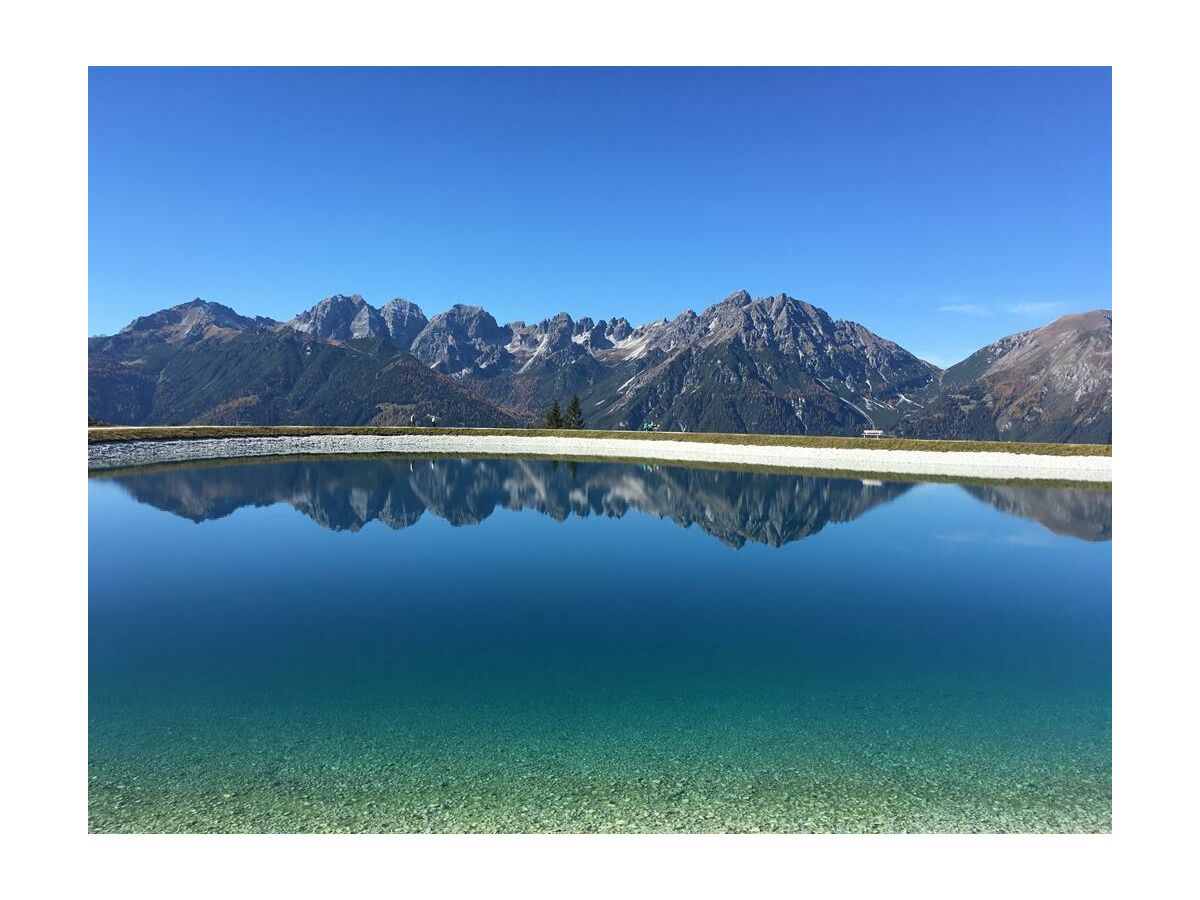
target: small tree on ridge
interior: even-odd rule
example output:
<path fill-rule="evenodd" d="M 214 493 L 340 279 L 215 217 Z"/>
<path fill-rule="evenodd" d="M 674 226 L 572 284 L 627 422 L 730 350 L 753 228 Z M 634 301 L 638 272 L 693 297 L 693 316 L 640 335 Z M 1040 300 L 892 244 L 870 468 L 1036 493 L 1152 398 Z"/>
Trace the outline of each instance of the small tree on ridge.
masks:
<path fill-rule="evenodd" d="M 581 429 L 585 426 L 580 401 L 577 395 L 573 395 L 563 418 L 563 427 L 573 429 Z"/>

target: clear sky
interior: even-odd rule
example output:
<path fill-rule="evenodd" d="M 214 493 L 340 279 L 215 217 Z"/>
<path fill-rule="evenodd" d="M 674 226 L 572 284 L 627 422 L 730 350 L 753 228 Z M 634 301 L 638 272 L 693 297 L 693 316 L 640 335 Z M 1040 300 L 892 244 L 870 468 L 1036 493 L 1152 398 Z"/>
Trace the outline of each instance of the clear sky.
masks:
<path fill-rule="evenodd" d="M 1065 312 L 1111 306 L 1111 77 L 1108 69 L 652 69 L 648 70 L 92 69 L 89 76 L 89 334 L 113 332 L 137 316 L 198 296 L 228 304 L 244 314 L 287 318 L 332 293 L 359 293 L 376 306 L 402 295 L 432 314 L 458 302 L 484 306 L 500 320 L 536 320 L 563 310 L 596 318 L 623 315 L 636 323 L 704 307 L 743 287 L 756 297 L 785 291 L 866 326 L 943 366 L 997 337 L 1044 323 Z"/>

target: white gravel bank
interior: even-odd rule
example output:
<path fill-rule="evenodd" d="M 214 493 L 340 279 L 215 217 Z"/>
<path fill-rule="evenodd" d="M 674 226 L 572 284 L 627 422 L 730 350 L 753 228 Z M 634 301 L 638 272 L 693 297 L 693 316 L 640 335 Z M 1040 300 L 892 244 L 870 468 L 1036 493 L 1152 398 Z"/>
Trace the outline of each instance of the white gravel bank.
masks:
<path fill-rule="evenodd" d="M 265 437 L 99 443 L 89 445 L 89 470 L 166 462 L 296 454 L 379 453 L 408 453 L 412 454 L 586 456 L 738 464 L 860 472 L 1000 479 L 1065 480 L 1087 482 L 1111 482 L 1111 457 L 1034 455 L 997 452 L 946 452 L 735 445 L 685 441 L 551 437 L 432 435 L 337 435 L 294 437 Z"/>

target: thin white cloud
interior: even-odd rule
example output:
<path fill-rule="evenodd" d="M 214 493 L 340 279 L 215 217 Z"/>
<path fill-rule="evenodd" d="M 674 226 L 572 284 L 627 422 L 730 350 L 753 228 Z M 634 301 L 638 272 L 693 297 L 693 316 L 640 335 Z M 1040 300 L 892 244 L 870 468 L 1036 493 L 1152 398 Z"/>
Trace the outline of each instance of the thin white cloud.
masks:
<path fill-rule="evenodd" d="M 940 533 L 935 536 L 937 540 L 950 543 L 976 543 L 986 540 L 988 536 L 985 532 L 979 531 L 968 531 L 966 532 L 958 532 Z"/>
<path fill-rule="evenodd" d="M 977 316 L 984 316 L 991 315 L 992 311 L 989 307 L 982 304 L 972 303 L 966 303 L 962 304 L 951 304 L 938 307 L 938 311 L 959 314 Z"/>
<path fill-rule="evenodd" d="M 1042 548 L 1051 546 L 1051 543 L 1042 536 L 1030 533 L 1022 533 L 996 534 L 983 531 L 961 531 L 940 533 L 935 535 L 936 540 L 947 543 L 956 544 L 967 544 L 1000 543 L 1021 547 Z"/>
<path fill-rule="evenodd" d="M 1010 534 L 1001 539 L 1006 543 L 1019 546 L 1030 547 L 1049 547 L 1050 543 L 1044 538 L 1039 536 L 1027 534 Z"/>
<path fill-rule="evenodd" d="M 944 304 L 938 307 L 939 312 L 973 316 L 1012 315 L 1027 317 L 1044 316 L 1062 309 L 1067 305 L 1057 301 L 1037 301 L 999 304 L 967 303 Z"/>

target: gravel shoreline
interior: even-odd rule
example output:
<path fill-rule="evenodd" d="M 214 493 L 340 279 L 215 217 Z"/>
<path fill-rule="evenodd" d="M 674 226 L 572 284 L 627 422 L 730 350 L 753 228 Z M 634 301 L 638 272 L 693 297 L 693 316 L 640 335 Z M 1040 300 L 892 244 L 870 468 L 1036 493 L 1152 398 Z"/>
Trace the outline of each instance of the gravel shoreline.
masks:
<path fill-rule="evenodd" d="M 176 441 L 137 441 L 88 444 L 89 471 L 158 463 L 281 455 L 378 453 L 604 457 L 668 461 L 741 464 L 782 468 L 997 479 L 1023 479 L 1111 483 L 1111 456 L 1057 456 L 995 452 L 942 452 L 718 444 L 701 442 L 530 436 L 403 435 L 338 435 L 196 439 Z"/>

